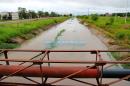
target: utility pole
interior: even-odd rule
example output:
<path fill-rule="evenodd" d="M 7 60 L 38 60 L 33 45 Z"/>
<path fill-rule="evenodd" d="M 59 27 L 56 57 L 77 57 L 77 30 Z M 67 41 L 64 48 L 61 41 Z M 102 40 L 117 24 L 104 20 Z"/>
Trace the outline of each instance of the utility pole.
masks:
<path fill-rule="evenodd" d="M 116 9 L 115 14 L 115 19 L 114 19 L 116 22 L 117 16 L 118 11 Z"/>
<path fill-rule="evenodd" d="M 128 11 L 127 13 L 128 9 L 127 11 L 128 7 L 128 0 L 126 0 L 126 12 L 125 19 L 125 23 L 127 23 L 127 19 L 128 15 L 127 16 Z"/>
<path fill-rule="evenodd" d="M 88 17 L 89 15 L 89 7 L 88 9 Z"/>

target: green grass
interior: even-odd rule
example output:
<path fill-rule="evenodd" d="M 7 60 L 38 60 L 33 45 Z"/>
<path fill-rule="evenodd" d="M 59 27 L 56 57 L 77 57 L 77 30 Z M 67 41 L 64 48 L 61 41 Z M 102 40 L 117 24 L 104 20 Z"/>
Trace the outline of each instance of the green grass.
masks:
<path fill-rule="evenodd" d="M 7 43 L 0 43 L 0 48 L 3 49 L 11 49 L 15 48 L 19 46 L 19 44 Z"/>
<path fill-rule="evenodd" d="M 127 23 L 126 24 L 123 17 L 116 17 L 118 18 L 112 17 L 103 17 L 99 16 L 98 18 L 99 19 L 95 21 L 93 20 L 92 19 L 90 15 L 88 18 L 82 17 L 79 18 L 81 19 L 85 22 L 89 23 L 89 24 L 97 26 L 95 27 L 99 27 L 98 29 L 103 31 L 106 35 L 106 36 L 110 37 L 115 40 L 116 40 L 117 44 L 122 45 L 128 47 L 130 47 L 130 18 L 127 19 Z"/>
<path fill-rule="evenodd" d="M 129 53 L 128 56 L 122 55 L 121 52 L 111 52 L 111 55 L 118 61 L 122 61 L 124 59 L 129 57 Z M 123 64 L 121 65 L 125 68 L 129 68 L 130 70 L 130 64 Z"/>
<path fill-rule="evenodd" d="M 47 26 L 62 22 L 67 19 L 69 18 L 65 17 L 56 17 L 54 18 L 42 19 L 38 19 L 30 21 L 19 22 L 17 23 L 18 22 L 12 23 L 8 23 L 4 22 L 6 23 L 1 23 L 0 26 L 0 48 L 9 48 L 13 48 L 15 47 L 14 46 L 15 45 L 10 45 L 9 43 L 8 47 L 6 47 L 6 44 L 9 42 L 7 41 L 11 39 L 9 38 L 18 37 L 22 37 L 22 36 L 27 34 L 34 30 L 40 29 L 41 28 L 45 28 Z M 13 47 L 10 47 L 12 46 L 13 46 Z"/>
<path fill-rule="evenodd" d="M 121 56 L 119 52 L 111 52 L 111 55 L 118 60 L 121 60 Z"/>

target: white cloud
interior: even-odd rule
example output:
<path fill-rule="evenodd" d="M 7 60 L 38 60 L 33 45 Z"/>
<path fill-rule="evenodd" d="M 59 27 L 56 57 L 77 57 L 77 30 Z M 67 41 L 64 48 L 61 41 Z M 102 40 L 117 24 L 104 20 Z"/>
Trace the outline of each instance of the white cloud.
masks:
<path fill-rule="evenodd" d="M 20 7 L 24 7 L 28 9 L 37 10 L 54 11 L 62 13 L 67 13 L 65 12 L 70 13 L 70 12 L 75 13 L 86 13 L 88 12 L 88 8 L 90 8 L 91 12 L 101 12 L 108 11 L 108 12 L 118 8 L 118 10 L 123 10 L 120 8 L 125 8 L 127 3 L 125 2 L 128 0 L 0 0 L 0 11 L 17 11 L 17 8 Z M 130 7 L 129 2 L 130 4 L 130 0 L 127 1 L 129 1 L 128 6 L 129 7 Z"/>

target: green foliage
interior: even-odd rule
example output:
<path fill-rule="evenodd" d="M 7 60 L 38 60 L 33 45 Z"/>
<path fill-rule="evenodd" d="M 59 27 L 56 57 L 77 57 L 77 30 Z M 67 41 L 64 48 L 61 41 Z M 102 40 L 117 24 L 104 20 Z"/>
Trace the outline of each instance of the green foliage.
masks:
<path fill-rule="evenodd" d="M 130 26 L 129 28 L 130 24 L 130 19 L 128 16 L 128 20 L 126 24 L 123 17 L 117 17 L 115 20 L 115 17 L 111 16 L 98 16 L 98 20 L 96 21 L 94 21 L 91 17 L 87 19 L 83 16 L 81 16 L 77 18 L 83 19 L 81 20 L 84 21 L 90 24 L 92 24 L 98 27 L 101 27 L 97 29 L 102 29 L 99 31 L 101 31 L 106 34 L 106 36 L 110 37 L 114 39 L 115 39 L 117 44 L 126 46 L 126 45 L 130 45 L 130 28 L 129 30 Z M 130 47 L 130 46 L 127 46 L 129 47 Z"/>
<path fill-rule="evenodd" d="M 27 13 L 27 12 L 26 8 L 19 7 L 18 10 L 20 20 L 21 19 L 28 19 L 29 17 Z"/>
<path fill-rule="evenodd" d="M 91 18 L 93 21 L 97 21 L 98 19 L 98 15 L 97 14 L 93 14 L 92 13 Z"/>
<path fill-rule="evenodd" d="M 59 14 L 55 12 L 50 12 L 52 13 L 40 11 L 36 12 L 33 10 L 28 10 L 25 8 L 19 7 L 18 10 L 19 18 L 21 19 L 25 19 L 36 18 L 40 17 L 38 18 L 45 17 L 57 17 L 62 15 L 59 15 Z M 69 16 L 69 15 L 68 14 L 68 16 Z"/>
<path fill-rule="evenodd" d="M 48 17 L 49 16 L 49 12 L 45 12 L 45 16 Z"/>
<path fill-rule="evenodd" d="M 38 11 L 38 14 L 39 18 L 42 17 L 46 16 L 44 15 L 46 14 L 42 11 Z"/>
<path fill-rule="evenodd" d="M 85 16 L 84 16 L 86 20 L 87 18 L 88 20 L 89 16 Z"/>
<path fill-rule="evenodd" d="M 111 52 L 111 55 L 117 60 L 121 60 L 122 58 L 121 53 L 117 52 Z M 126 69 L 130 68 L 130 64 L 120 64 L 124 67 L 122 68 L 128 68 Z"/>
<path fill-rule="evenodd" d="M 15 48 L 19 46 L 19 44 L 15 44 L 5 43 L 0 43 L 0 49 L 11 49 Z"/>
<path fill-rule="evenodd" d="M 129 41 L 130 39 L 130 30 L 121 29 L 119 30 L 115 33 L 115 37 L 116 39 L 124 41 L 127 40 Z"/>
<path fill-rule="evenodd" d="M 126 15 L 126 13 L 113 13 L 112 16 L 116 16 L 125 17 Z M 130 12 L 129 13 L 128 11 L 127 16 L 130 17 Z"/>
<path fill-rule="evenodd" d="M 29 10 L 28 13 L 29 18 L 38 18 L 38 16 L 36 12 L 32 10 Z"/>
<path fill-rule="evenodd" d="M 69 14 L 69 16 L 73 16 L 73 14 Z"/>
<path fill-rule="evenodd" d="M 112 25 L 114 22 L 114 18 L 112 17 L 111 16 L 108 22 L 106 22 L 106 25 Z"/>
<path fill-rule="evenodd" d="M 0 44 L 0 48 L 3 48 L 5 44 L 2 44 L 3 43 L 7 43 L 9 39 L 17 36 L 22 37 L 24 35 L 29 33 L 33 30 L 34 30 L 38 29 L 43 28 L 49 25 L 55 24 L 55 21 L 58 23 L 63 21 L 69 18 L 67 17 L 54 17 L 56 18 L 41 19 L 34 20 L 27 22 L 29 21 L 25 21 L 17 23 L 18 22 L 10 23 L 1 23 L 0 26 L 0 42 L 1 42 Z"/>
<path fill-rule="evenodd" d="M 124 39 L 126 35 L 126 33 L 122 32 L 117 32 L 119 33 L 115 33 L 117 34 L 115 35 L 117 39 Z"/>
<path fill-rule="evenodd" d="M 121 56 L 119 52 L 111 52 L 111 55 L 118 60 L 122 59 L 121 58 Z"/>
<path fill-rule="evenodd" d="M 56 17 L 60 15 L 54 12 L 51 12 L 50 15 L 50 17 Z"/>
<path fill-rule="evenodd" d="M 130 69 L 130 64 L 122 64 L 123 68 L 129 69 L 128 68 Z"/>

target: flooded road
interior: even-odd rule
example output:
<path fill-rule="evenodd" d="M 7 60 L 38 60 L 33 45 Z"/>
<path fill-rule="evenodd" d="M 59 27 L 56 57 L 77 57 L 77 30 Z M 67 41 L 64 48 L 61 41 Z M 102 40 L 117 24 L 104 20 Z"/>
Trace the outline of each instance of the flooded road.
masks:
<path fill-rule="evenodd" d="M 81 24 L 79 22 L 75 17 L 74 19 L 70 19 L 58 25 L 53 27 L 46 31 L 40 34 L 35 38 L 28 41 L 21 45 L 21 47 L 17 49 L 32 49 L 41 50 L 45 49 L 60 50 L 98 50 L 96 49 L 103 50 L 107 50 L 107 47 L 102 43 L 100 39 L 93 34 L 91 32 L 88 28 Z M 90 61 L 95 60 L 95 55 L 93 55 L 89 53 L 51 53 L 50 55 L 50 59 L 53 60 L 73 60 L 82 61 L 87 60 L 85 61 L 92 60 Z M 13 59 L 17 59 L 15 58 L 22 59 L 28 59 L 37 54 L 38 53 L 10 53 L 9 56 Z M 55 84 L 64 84 L 78 86 L 87 86 L 84 84 L 80 83 L 67 79 L 57 83 Z M 113 60 L 113 59 L 109 53 L 101 53 L 102 58 L 105 60 Z M 113 85 L 111 86 L 119 86 L 117 85 L 124 86 L 129 86 L 130 84 L 130 83 L 126 81 L 123 81 Z M 82 66 L 78 64 L 77 64 L 51 64 L 51 66 Z M 7 81 L 10 80 L 14 81 L 15 82 L 29 82 L 27 81 L 26 81 L 21 78 L 17 79 L 18 78 L 10 79 L 12 78 L 8 78 Z M 84 81 L 89 81 L 93 83 L 96 83 L 96 80 L 94 79 L 80 79 Z M 104 83 L 112 81 L 112 79 L 104 79 L 103 82 Z M 57 79 L 48 79 L 48 83 L 53 81 Z M 40 82 L 41 80 L 42 79 L 34 78 Z M 83 66 L 87 66 L 89 65 L 81 65 Z M 38 59 L 41 57 L 37 58 Z"/>

